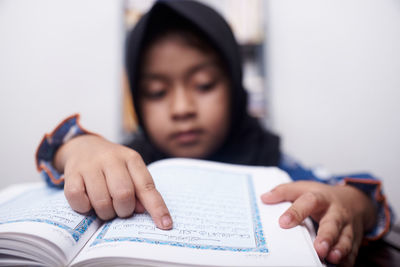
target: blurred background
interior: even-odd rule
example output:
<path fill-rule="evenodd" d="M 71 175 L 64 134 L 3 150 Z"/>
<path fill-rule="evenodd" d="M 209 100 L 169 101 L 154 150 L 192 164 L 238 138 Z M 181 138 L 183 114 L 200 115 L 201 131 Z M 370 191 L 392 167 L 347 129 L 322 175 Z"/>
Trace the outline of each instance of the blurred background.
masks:
<path fill-rule="evenodd" d="M 241 46 L 245 64 L 245 82 L 250 94 L 250 111 L 282 137 L 283 150 L 309 167 L 323 166 L 332 173 L 341 174 L 360 172 L 370 172 L 384 181 L 384 189 L 396 212 L 400 214 L 400 65 L 400 0 L 297 1 L 275 0 L 264 1 L 204 0 L 227 18 Z M 49 132 L 66 116 L 80 112 L 83 126 L 115 142 L 121 142 L 135 126 L 130 103 L 125 101 L 128 92 L 123 67 L 123 47 L 126 33 L 153 1 L 133 0 L 0 0 L 0 189 L 17 182 L 38 181 L 39 177 L 34 164 L 34 153 L 45 132 Z"/>

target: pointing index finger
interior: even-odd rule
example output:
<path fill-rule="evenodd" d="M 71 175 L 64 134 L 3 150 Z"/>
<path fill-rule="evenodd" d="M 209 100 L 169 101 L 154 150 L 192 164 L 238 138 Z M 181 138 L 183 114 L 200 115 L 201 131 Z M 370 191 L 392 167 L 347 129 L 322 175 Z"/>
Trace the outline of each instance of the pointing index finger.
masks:
<path fill-rule="evenodd" d="M 166 230 L 172 228 L 173 224 L 169 211 L 161 195 L 157 190 L 155 186 L 154 182 L 148 170 L 141 157 L 137 154 L 129 159 L 127 162 L 127 167 L 133 181 L 137 198 L 139 199 L 141 203 L 151 216 L 158 228 Z"/>

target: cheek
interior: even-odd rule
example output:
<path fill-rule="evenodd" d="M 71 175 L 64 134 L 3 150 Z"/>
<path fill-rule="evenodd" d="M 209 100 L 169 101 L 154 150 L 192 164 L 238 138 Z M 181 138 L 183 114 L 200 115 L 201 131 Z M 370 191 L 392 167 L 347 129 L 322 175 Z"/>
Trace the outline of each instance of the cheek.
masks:
<path fill-rule="evenodd" d="M 203 121 L 214 137 L 219 139 L 224 138 L 228 130 L 230 122 L 230 102 L 226 87 L 222 89 L 217 91 L 212 95 L 210 95 L 208 99 L 204 99 L 202 106 Z"/>
<path fill-rule="evenodd" d="M 141 109 L 141 112 L 145 129 L 152 139 L 157 143 L 159 139 L 162 139 L 165 134 L 167 127 L 166 123 L 164 123 L 168 120 L 164 117 L 169 113 L 165 111 L 165 107 L 161 104 L 147 103 L 145 101 Z"/>

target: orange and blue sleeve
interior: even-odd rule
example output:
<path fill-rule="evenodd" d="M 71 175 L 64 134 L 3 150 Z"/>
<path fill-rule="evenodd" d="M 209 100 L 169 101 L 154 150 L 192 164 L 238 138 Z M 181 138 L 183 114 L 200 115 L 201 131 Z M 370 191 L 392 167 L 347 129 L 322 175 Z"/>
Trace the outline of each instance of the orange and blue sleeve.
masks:
<path fill-rule="evenodd" d="M 58 172 L 54 167 L 53 162 L 55 154 L 60 147 L 65 143 L 75 137 L 84 134 L 89 134 L 89 132 L 82 127 L 79 123 L 79 114 L 76 114 L 69 117 L 64 120 L 49 134 L 45 134 L 40 143 L 37 149 L 35 158 L 36 160 L 36 165 L 37 169 L 41 174 L 48 185 L 58 187 L 63 187 L 64 183 L 64 178 L 63 174 Z"/>
<path fill-rule="evenodd" d="M 283 170 L 287 172 L 293 181 L 305 180 L 321 182 L 322 183 L 334 185 L 350 185 L 356 187 L 370 197 L 376 207 L 377 213 L 377 222 L 373 230 L 365 234 L 365 240 L 368 241 L 377 240 L 384 236 L 389 230 L 394 221 L 394 215 L 392 210 L 388 204 L 382 189 L 382 182 L 368 173 L 360 173 L 356 174 L 335 176 L 328 173 L 321 168 L 311 169 L 305 168 L 295 160 L 287 155 L 283 155 L 279 167 Z"/>

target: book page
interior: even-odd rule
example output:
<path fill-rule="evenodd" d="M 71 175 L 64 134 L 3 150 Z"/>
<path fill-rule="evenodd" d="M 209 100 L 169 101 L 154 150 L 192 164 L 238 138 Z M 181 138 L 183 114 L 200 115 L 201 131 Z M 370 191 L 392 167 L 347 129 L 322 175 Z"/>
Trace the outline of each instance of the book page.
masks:
<path fill-rule="evenodd" d="M 107 223 L 97 232 L 74 262 L 78 266 L 89 263 L 92 258 L 98 258 L 90 262 L 97 264 L 109 264 L 107 257 L 115 261 L 116 257 L 129 258 L 128 263 L 146 264 L 152 262 L 156 265 L 172 266 L 177 264 L 188 265 L 236 266 L 261 266 L 265 265 L 284 266 L 292 265 L 301 266 L 319 266 L 319 262 L 306 231 L 302 227 L 293 228 L 290 234 L 282 235 L 282 240 L 276 239 L 282 246 L 275 246 L 271 241 L 278 227 L 278 217 L 288 206 L 277 205 L 271 209 L 260 209 L 259 190 L 255 189 L 261 187 L 262 193 L 280 183 L 289 181 L 287 175 L 275 168 L 262 168 L 237 166 L 194 160 L 173 159 L 156 163 L 149 168 L 153 178 L 169 209 L 174 223 L 173 230 L 161 230 L 156 227 L 147 213 L 137 214 L 127 219 L 116 219 Z M 283 248 L 288 245 L 286 238 L 290 238 L 295 256 L 291 259 L 285 255 L 289 250 Z M 268 182 L 259 184 L 260 178 Z M 265 220 L 272 222 L 265 224 Z M 265 227 L 270 227 L 266 232 Z"/>
<path fill-rule="evenodd" d="M 51 188 L 43 184 L 20 190 L 17 187 L 14 194 L 6 193 L 10 196 L 0 202 L 0 235 L 3 239 L 0 242 L 0 249 L 6 241 L 12 240 L 15 243 L 9 243 L 4 248 L 8 249 L 17 249 L 21 250 L 27 254 L 32 254 L 35 250 L 42 253 L 45 258 L 48 253 L 52 258 L 57 258 L 65 264 L 69 262 L 72 258 L 81 248 L 89 238 L 97 229 L 100 223 L 94 214 L 81 215 L 72 210 L 66 200 L 62 189 Z M 31 245 L 30 247 L 23 247 L 24 241 Z M 3 240 L 7 238 L 10 240 Z"/>
<path fill-rule="evenodd" d="M 163 195 L 174 222 L 174 228 L 169 231 L 157 229 L 148 214 L 138 214 L 129 219 L 117 219 L 107 223 L 93 245 L 109 242 L 130 241 L 163 244 L 184 247 L 194 247 L 200 249 L 210 249 L 240 251 L 257 251 L 268 252 L 260 227 L 258 211 L 253 194 L 251 194 L 252 182 L 249 175 L 232 173 L 221 171 L 212 171 L 199 168 L 193 173 L 193 168 L 189 166 L 177 169 L 172 166 L 162 166 L 151 171 L 153 177 L 163 177 L 157 180 L 157 187 Z M 178 184 L 182 191 L 176 190 Z M 190 175 L 190 179 L 185 178 Z"/>

